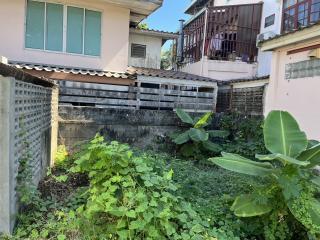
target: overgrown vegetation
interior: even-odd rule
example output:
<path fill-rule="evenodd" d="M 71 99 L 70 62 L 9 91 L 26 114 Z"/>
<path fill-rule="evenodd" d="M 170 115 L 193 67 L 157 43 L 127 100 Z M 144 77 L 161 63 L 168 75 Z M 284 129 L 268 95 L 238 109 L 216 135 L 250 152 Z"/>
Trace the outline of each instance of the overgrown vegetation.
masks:
<path fill-rule="evenodd" d="M 298 124 L 295 120 L 289 113 L 280 111 L 274 111 L 269 114 L 264 125 L 264 134 L 265 146 L 271 154 L 265 155 L 256 154 L 257 161 L 253 161 L 239 155 L 227 153 L 222 153 L 222 157 L 218 157 L 210 159 L 210 161 L 228 170 L 244 174 L 263 177 L 266 180 L 264 186 L 256 187 L 252 193 L 239 195 L 235 200 L 231 208 L 237 217 L 253 217 L 265 215 L 273 222 L 268 222 L 269 226 L 264 235 L 266 239 L 286 239 L 299 236 L 298 239 L 318 239 L 320 236 L 320 203 L 316 196 L 319 191 L 320 185 L 320 178 L 313 173 L 313 168 L 320 163 L 320 144 L 313 141 L 309 142 L 309 144 L 305 133 L 301 131 Z M 308 232 L 308 235 L 303 235 L 307 232 L 302 230 L 302 224 Z"/>
<path fill-rule="evenodd" d="M 217 156 L 216 152 L 204 147 L 204 142 L 209 141 L 221 150 L 233 152 L 231 154 L 223 153 L 223 157 L 213 158 L 204 165 L 196 161 L 190 161 L 190 157 L 179 159 L 171 154 L 134 150 L 127 145 L 116 142 L 106 142 L 100 135 L 85 145 L 75 154 L 70 156 L 64 146 L 59 146 L 55 168 L 48 170 L 48 175 L 40 184 L 38 189 L 28 180 L 28 184 L 21 184 L 20 198 L 23 202 L 14 236 L 0 238 L 7 240 L 25 239 L 36 240 L 54 239 L 63 240 L 134 239 L 238 240 L 242 239 L 251 240 L 315 240 L 319 238 L 319 205 L 317 196 L 320 186 L 319 179 L 311 169 L 320 162 L 320 144 L 315 141 L 307 141 L 305 135 L 289 114 L 281 112 L 273 112 L 263 125 L 262 119 L 250 118 L 243 119 L 237 115 L 225 115 L 220 121 L 222 131 L 210 131 L 211 112 L 195 120 L 188 114 L 179 110 L 178 115 L 184 123 L 189 125 L 190 129 L 174 137 L 175 141 L 184 140 L 182 145 L 194 146 L 192 158 L 202 163 L 206 155 Z M 257 161 L 248 160 L 257 153 Z M 21 169 L 29 169 L 27 164 L 22 163 Z M 24 170 L 21 177 L 31 175 Z M 266 149 L 272 153 L 267 155 Z M 261 146 L 265 139 L 266 145 Z M 210 132 L 215 134 L 210 138 Z"/>

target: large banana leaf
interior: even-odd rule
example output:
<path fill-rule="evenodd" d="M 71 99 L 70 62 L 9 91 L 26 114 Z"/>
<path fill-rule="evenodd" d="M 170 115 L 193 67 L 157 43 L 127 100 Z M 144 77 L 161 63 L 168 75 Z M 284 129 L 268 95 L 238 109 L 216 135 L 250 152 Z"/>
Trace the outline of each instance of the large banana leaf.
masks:
<path fill-rule="evenodd" d="M 242 195 L 238 197 L 237 197 L 234 202 L 231 208 L 232 211 L 234 211 L 235 215 L 239 217 L 250 217 L 259 216 L 267 213 L 271 211 L 272 209 L 272 205 L 268 204 L 261 204 L 256 202 L 253 195 Z"/>
<path fill-rule="evenodd" d="M 227 137 L 231 134 L 227 131 L 221 130 L 208 130 L 210 131 L 206 131 L 208 132 L 210 137 L 214 137 L 223 138 Z"/>
<path fill-rule="evenodd" d="M 179 118 L 180 118 L 182 122 L 192 125 L 194 124 L 194 122 L 190 115 L 181 109 L 176 109 L 176 113 Z"/>
<path fill-rule="evenodd" d="M 194 128 L 199 129 L 197 128 L 201 128 L 207 125 L 213 113 L 209 112 L 205 114 L 196 122 L 196 125 L 195 123 Z"/>
<path fill-rule="evenodd" d="M 312 168 L 318 165 L 320 165 L 320 144 L 319 144 L 312 147 L 301 153 L 301 154 L 298 158 L 299 160 L 304 161 L 308 161 L 311 163 L 308 166 L 308 168 Z"/>
<path fill-rule="evenodd" d="M 302 151 L 306 150 L 308 143 L 305 133 L 301 131 L 298 124 L 294 118 L 287 112 L 281 111 L 271 111 L 265 120 L 264 129 L 264 137 L 266 148 L 272 153 L 279 153 L 291 157 L 295 158 L 299 156 Z"/>
<path fill-rule="evenodd" d="M 320 188 L 320 177 L 316 177 L 311 180 L 312 182 L 313 183 L 318 187 Z"/>
<path fill-rule="evenodd" d="M 175 141 L 173 142 L 179 145 L 183 144 L 189 141 L 190 139 L 189 135 L 189 131 L 187 131 L 183 133 L 178 135 L 179 136 L 175 137 L 173 141 Z"/>
<path fill-rule="evenodd" d="M 197 129 L 193 128 L 192 127 L 189 131 L 189 136 L 193 141 L 198 142 L 203 142 L 208 140 L 209 136 L 209 134 L 202 130 Z"/>
<path fill-rule="evenodd" d="M 311 148 L 319 144 L 320 144 L 320 142 L 316 140 L 309 140 L 308 143 L 308 148 Z"/>
<path fill-rule="evenodd" d="M 311 217 L 312 223 L 315 225 L 320 226 L 320 202 L 318 200 L 314 199 L 313 198 L 311 205 L 310 210 L 309 208 L 309 213 Z"/>
<path fill-rule="evenodd" d="M 269 163 L 265 163 L 257 162 L 247 159 L 235 154 L 226 153 L 222 153 L 223 156 L 209 159 L 212 162 L 219 166 L 228 170 L 244 174 L 256 176 L 265 176 L 271 173 L 272 173 L 272 165 Z"/>
<path fill-rule="evenodd" d="M 208 140 L 208 141 L 203 142 L 202 145 L 203 147 L 209 151 L 215 152 L 218 153 L 222 151 L 222 150 L 221 146 L 212 142 Z"/>
<path fill-rule="evenodd" d="M 313 224 L 319 226 L 320 226 L 320 202 L 316 199 L 310 199 L 309 202 L 310 200 L 309 204 L 306 204 L 305 207 L 308 206 L 307 209 L 306 209 L 309 214 L 308 215 L 310 216 L 312 223 Z M 301 220 L 301 216 L 300 213 L 297 213 L 292 206 L 292 203 L 289 203 L 288 206 L 290 211 L 296 218 L 296 219 L 300 221 Z M 301 221 L 302 225 L 303 224 L 305 223 Z M 307 225 L 306 227 L 308 227 Z"/>
<path fill-rule="evenodd" d="M 264 161 L 278 160 L 285 163 L 293 164 L 301 166 L 307 166 L 311 163 L 308 161 L 301 161 L 291 157 L 283 155 L 284 154 L 277 154 L 261 155 L 257 154 L 256 157 L 258 159 Z"/>

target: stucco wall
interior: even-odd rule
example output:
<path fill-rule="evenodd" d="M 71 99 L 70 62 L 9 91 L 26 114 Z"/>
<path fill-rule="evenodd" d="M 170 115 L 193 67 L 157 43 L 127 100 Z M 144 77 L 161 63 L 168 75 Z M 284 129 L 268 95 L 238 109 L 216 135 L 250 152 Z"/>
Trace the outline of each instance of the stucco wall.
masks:
<path fill-rule="evenodd" d="M 320 102 L 320 96 L 318 92 L 320 88 L 320 76 L 290 79 L 286 79 L 285 75 L 286 69 L 286 64 L 302 62 L 310 59 L 308 55 L 310 51 L 306 51 L 294 54 L 287 55 L 287 51 L 313 45 L 320 43 L 320 38 L 316 41 L 306 41 L 301 44 L 297 44 L 292 47 L 286 47 L 278 50 L 273 53 L 272 62 L 272 68 L 269 86 L 268 87 L 265 110 L 266 114 L 272 110 L 285 110 L 291 112 L 297 120 L 304 131 L 306 131 L 308 138 L 320 140 L 320 111 L 318 111 L 318 106 Z"/>
<path fill-rule="evenodd" d="M 281 28 L 281 15 L 282 5 L 281 1 L 275 0 L 264 0 L 262 17 L 261 26 L 261 33 L 268 34 L 270 35 L 272 33 L 276 34 L 280 34 Z M 263 52 L 259 50 L 258 59 L 258 76 L 263 76 L 270 75 L 271 69 L 272 52 Z M 275 24 L 265 28 L 265 18 L 272 15 L 273 14 L 275 14 Z"/>
<path fill-rule="evenodd" d="M 193 74 L 195 74 L 219 80 L 225 80 L 245 78 L 252 78 L 256 76 L 257 64 L 250 64 L 242 62 L 222 61 L 205 59 L 203 62 L 201 61 L 184 66 L 181 71 Z"/>
<path fill-rule="evenodd" d="M 0 46 L 0 55 L 6 56 L 10 61 L 21 61 L 33 63 L 49 64 L 99 69 L 114 71 L 123 71 L 127 68 L 128 56 L 129 21 L 130 14 L 129 9 L 122 8 L 107 4 L 99 3 L 93 0 L 88 5 L 88 1 L 82 0 L 72 0 L 56 1 L 71 5 L 81 7 L 85 7 L 97 10 L 102 12 L 102 36 L 101 57 L 97 57 L 78 55 L 66 53 L 60 53 L 37 50 L 33 50 L 25 49 L 24 44 L 26 0 L 1 0 L 0 13 L 0 27 L 1 31 Z"/>
<path fill-rule="evenodd" d="M 161 57 L 162 39 L 160 38 L 149 36 L 138 34 L 130 33 L 129 40 L 129 66 L 141 67 L 152 68 L 160 69 Z M 131 57 L 131 45 L 133 44 L 137 44 L 146 45 L 146 58 L 139 58 Z"/>
<path fill-rule="evenodd" d="M 215 0 L 215 1 L 214 5 L 217 6 L 231 5 L 246 4 L 252 4 L 261 2 L 261 0 Z"/>

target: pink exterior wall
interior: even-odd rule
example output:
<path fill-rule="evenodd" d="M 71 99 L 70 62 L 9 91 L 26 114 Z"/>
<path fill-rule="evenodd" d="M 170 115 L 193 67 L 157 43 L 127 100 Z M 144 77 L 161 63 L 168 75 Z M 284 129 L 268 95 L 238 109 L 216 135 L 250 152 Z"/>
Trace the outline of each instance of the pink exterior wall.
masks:
<path fill-rule="evenodd" d="M 287 55 L 287 50 L 297 49 L 312 45 L 319 44 L 320 40 L 315 41 L 306 41 L 302 44 L 298 44 L 294 46 L 283 48 L 273 52 L 272 63 L 272 67 L 269 86 L 266 96 L 265 114 L 267 115 L 270 110 L 285 110 L 291 113 L 298 121 L 302 129 L 306 132 L 309 139 L 313 139 L 320 140 L 320 113 L 319 109 L 320 101 L 320 96 L 319 92 L 320 86 L 320 76 L 295 79 L 285 79 L 285 68 L 286 64 L 309 60 L 308 55 L 310 51 L 306 51 L 294 54 Z"/>
<path fill-rule="evenodd" d="M 102 12 L 102 36 L 101 57 L 96 57 L 79 55 L 57 52 L 51 52 L 39 50 L 24 49 L 24 43 L 26 0 L 1 0 L 0 7 L 0 56 L 4 56 L 13 61 L 21 61 L 31 63 L 49 64 L 85 68 L 99 69 L 122 72 L 126 70 L 128 62 L 129 21 L 130 13 L 129 9 L 122 8 L 108 4 L 91 1 L 79 0 L 48 1 L 60 3 L 97 10 Z"/>

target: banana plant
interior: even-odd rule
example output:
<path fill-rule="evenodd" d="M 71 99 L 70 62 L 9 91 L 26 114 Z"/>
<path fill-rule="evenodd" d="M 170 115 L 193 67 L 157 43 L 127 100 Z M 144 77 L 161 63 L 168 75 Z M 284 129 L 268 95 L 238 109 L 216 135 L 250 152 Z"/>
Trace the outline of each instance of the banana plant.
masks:
<path fill-rule="evenodd" d="M 320 165 L 320 143 L 314 140 L 308 141 L 305 133 L 300 128 L 296 120 L 288 112 L 282 111 L 272 111 L 266 118 L 263 131 L 265 146 L 271 154 L 265 155 L 256 154 L 256 160 L 254 161 L 235 154 L 225 153 L 223 152 L 221 157 L 210 158 L 209 161 L 225 169 L 243 174 L 262 177 L 266 179 L 266 185 L 262 188 L 257 188 L 250 194 L 244 194 L 237 197 L 232 205 L 231 210 L 239 217 L 249 217 L 260 216 L 266 214 L 270 214 L 274 211 L 286 211 L 313 233 L 320 234 L 320 203 L 316 196 L 320 189 L 320 177 L 315 174 L 313 170 L 315 166 Z M 279 206 L 284 206 L 282 210 Z"/>
<path fill-rule="evenodd" d="M 206 113 L 202 116 L 197 118 L 193 118 L 186 112 L 181 109 L 177 109 L 176 112 L 177 116 L 181 119 L 182 122 L 190 126 L 190 129 L 184 132 L 172 135 L 173 141 L 175 143 L 178 145 L 182 145 L 181 149 L 183 154 L 189 156 L 194 155 L 192 154 L 203 149 L 213 152 L 219 153 L 222 149 L 220 145 L 211 141 L 210 142 L 210 138 L 223 138 L 228 136 L 230 134 L 226 131 L 216 130 L 207 130 L 205 129 L 210 123 L 212 119 L 213 113 L 211 112 Z"/>

